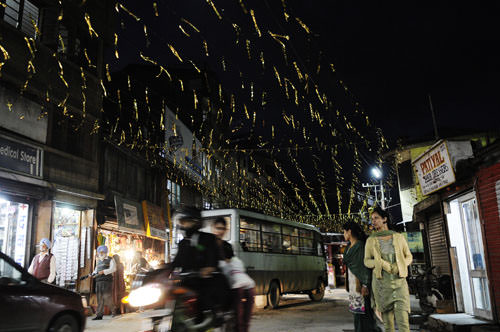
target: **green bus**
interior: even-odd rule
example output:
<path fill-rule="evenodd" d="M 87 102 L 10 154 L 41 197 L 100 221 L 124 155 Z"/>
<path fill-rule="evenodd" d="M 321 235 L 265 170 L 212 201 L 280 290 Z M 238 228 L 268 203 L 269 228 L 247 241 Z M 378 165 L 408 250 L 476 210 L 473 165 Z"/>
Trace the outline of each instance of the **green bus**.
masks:
<path fill-rule="evenodd" d="M 248 273 L 256 282 L 256 295 L 267 295 L 268 305 L 274 308 L 278 308 L 281 295 L 286 294 L 308 294 L 312 301 L 322 301 L 328 281 L 325 251 L 320 231 L 314 226 L 285 220 L 253 212 L 237 209 L 222 209 L 220 210 L 206 210 L 201 213 L 206 220 L 204 231 L 211 231 L 211 221 L 218 217 L 222 217 L 227 221 L 228 228 L 225 238 L 233 247 L 235 254 L 244 262 Z"/>

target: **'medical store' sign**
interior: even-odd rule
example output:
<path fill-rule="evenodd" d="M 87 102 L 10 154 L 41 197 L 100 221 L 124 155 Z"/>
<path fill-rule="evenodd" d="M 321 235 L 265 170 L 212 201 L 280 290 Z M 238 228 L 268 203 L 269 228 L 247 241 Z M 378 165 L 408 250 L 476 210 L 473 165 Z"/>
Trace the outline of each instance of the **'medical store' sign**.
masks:
<path fill-rule="evenodd" d="M 2 168 L 28 175 L 41 178 L 42 177 L 43 155 L 43 150 L 37 147 L 20 143 L 4 137 L 0 135 L 0 168 Z"/>
<path fill-rule="evenodd" d="M 455 182 L 456 181 L 453 168 L 445 141 L 440 141 L 429 150 L 416 159 L 413 163 L 419 180 L 420 186 L 424 195 L 427 195 L 445 187 Z"/>

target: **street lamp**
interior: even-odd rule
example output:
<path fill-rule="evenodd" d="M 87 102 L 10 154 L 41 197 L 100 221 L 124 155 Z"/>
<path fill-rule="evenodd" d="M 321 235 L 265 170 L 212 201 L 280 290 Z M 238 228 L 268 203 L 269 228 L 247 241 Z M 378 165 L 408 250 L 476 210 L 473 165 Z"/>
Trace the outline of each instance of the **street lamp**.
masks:
<path fill-rule="evenodd" d="M 377 167 L 373 167 L 371 171 L 372 175 L 378 180 L 382 179 L 383 174 L 381 170 Z"/>
<path fill-rule="evenodd" d="M 373 167 L 371 170 L 371 174 L 375 179 L 380 181 L 381 182 L 377 185 L 363 184 L 363 187 L 368 188 L 374 187 L 375 191 L 375 199 L 377 202 L 377 187 L 381 186 L 380 187 L 381 196 L 381 200 L 380 202 L 381 208 L 385 210 L 385 196 L 383 184 L 383 173 L 381 169 L 377 167 Z"/>

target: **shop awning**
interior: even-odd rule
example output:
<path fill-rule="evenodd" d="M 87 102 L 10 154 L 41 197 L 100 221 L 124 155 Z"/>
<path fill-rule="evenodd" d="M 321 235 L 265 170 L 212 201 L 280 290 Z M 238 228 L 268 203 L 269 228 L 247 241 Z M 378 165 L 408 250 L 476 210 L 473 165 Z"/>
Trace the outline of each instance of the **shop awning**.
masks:
<path fill-rule="evenodd" d="M 144 220 L 144 214 L 142 209 L 142 205 L 138 202 L 133 201 L 122 198 L 121 196 L 115 195 L 115 203 L 118 226 L 118 229 L 128 232 L 144 235 L 146 234 L 146 230 Z"/>
<path fill-rule="evenodd" d="M 146 228 L 146 234 L 147 236 L 165 241 L 167 238 L 166 225 L 161 207 L 153 204 L 147 201 L 143 201 L 142 204 L 143 211 Z"/>

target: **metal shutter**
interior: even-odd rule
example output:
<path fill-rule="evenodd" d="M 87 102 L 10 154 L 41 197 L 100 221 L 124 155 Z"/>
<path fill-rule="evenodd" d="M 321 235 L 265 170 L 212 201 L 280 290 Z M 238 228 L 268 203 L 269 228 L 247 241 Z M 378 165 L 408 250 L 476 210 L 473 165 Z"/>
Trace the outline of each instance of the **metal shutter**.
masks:
<path fill-rule="evenodd" d="M 435 215 L 431 215 L 428 220 L 427 230 L 428 232 L 428 240 L 432 266 L 436 266 L 435 273 L 439 272 L 442 274 L 451 275 L 450 270 L 450 264 L 448 248 L 445 227 L 444 221 L 440 213 Z"/>

